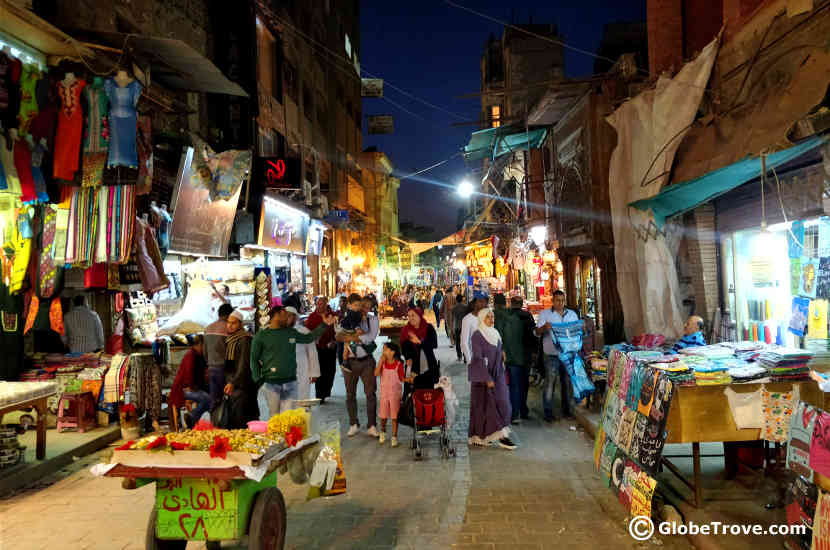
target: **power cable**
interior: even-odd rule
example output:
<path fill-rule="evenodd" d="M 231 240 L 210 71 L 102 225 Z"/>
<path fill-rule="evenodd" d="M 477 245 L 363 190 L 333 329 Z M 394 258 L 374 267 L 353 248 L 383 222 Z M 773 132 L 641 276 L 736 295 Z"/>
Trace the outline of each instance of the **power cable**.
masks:
<path fill-rule="evenodd" d="M 446 159 L 436 163 L 426 168 L 417 171 L 399 178 L 400 181 L 416 176 L 445 164 L 456 157 L 461 155 L 463 153 L 459 152 Z"/>

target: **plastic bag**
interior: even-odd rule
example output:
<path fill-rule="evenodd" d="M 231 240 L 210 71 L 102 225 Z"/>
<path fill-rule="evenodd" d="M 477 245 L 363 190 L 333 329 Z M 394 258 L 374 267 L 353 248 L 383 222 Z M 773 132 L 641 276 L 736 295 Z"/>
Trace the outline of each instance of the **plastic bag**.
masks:
<path fill-rule="evenodd" d="M 324 496 L 332 496 L 346 493 L 346 477 L 342 462 L 341 447 L 341 435 L 339 422 L 335 421 L 325 425 L 320 432 L 320 439 L 321 451 L 316 457 L 311 477 L 314 481 L 308 492 L 307 500 Z M 332 453 L 336 466 L 333 475 L 330 474 L 330 465 L 325 462 L 332 460 Z M 315 485 L 322 476 L 323 480 L 319 485 Z M 334 452 L 326 452 L 326 448 Z"/>

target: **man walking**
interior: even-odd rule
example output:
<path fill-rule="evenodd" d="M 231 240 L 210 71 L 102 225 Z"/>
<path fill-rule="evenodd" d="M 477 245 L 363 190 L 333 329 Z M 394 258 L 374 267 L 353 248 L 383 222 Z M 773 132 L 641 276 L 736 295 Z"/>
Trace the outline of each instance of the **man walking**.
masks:
<path fill-rule="evenodd" d="M 320 375 L 315 384 L 315 397 L 319 399 L 322 405 L 329 396 L 330 398 L 336 372 L 336 346 L 334 329 L 330 327 L 317 342 L 317 352 L 320 368 Z M 324 315 L 334 314 L 323 296 L 317 298 L 315 310 L 310 314 L 305 323 L 306 328 L 313 330 L 322 324 Z"/>
<path fill-rule="evenodd" d="M 563 291 L 557 289 L 553 294 L 553 307 L 540 312 L 537 321 L 536 335 L 542 337 L 543 349 L 546 372 L 546 379 L 543 394 L 543 409 L 545 421 L 552 422 L 555 418 L 553 411 L 553 398 L 557 380 L 560 380 L 561 387 L 562 415 L 566 418 L 572 418 L 570 404 L 572 392 L 570 380 L 559 359 L 560 351 L 552 336 L 551 325 L 578 321 L 578 315 L 573 311 L 565 308 L 566 299 Z"/>
<path fill-rule="evenodd" d="M 453 319 L 453 335 L 457 356 L 457 360 L 460 362 L 464 360 L 461 344 L 461 331 L 464 317 L 467 315 L 469 309 L 463 294 L 459 293 L 456 297 L 456 302 L 451 312 L 451 316 Z"/>
<path fill-rule="evenodd" d="M 360 312 L 363 316 L 358 330 L 354 332 L 337 331 L 336 340 L 347 346 L 351 343 L 356 343 L 355 355 L 343 361 L 342 366 L 347 395 L 346 403 L 350 422 L 350 427 L 347 434 L 351 438 L 359 432 L 359 426 L 356 393 L 358 381 L 362 382 L 367 404 L 367 434 L 373 437 L 379 436 L 376 426 L 376 413 L 377 405 L 376 392 L 375 361 L 372 355 L 377 346 L 375 342 L 379 334 L 379 320 L 371 311 L 371 300 L 362 298 L 356 294 L 351 294 L 349 298 L 348 308 L 355 312 Z"/>
<path fill-rule="evenodd" d="M 450 342 L 451 347 L 455 345 L 454 336 L 454 321 L 452 311 L 456 302 L 456 294 L 453 287 L 447 287 L 440 309 L 440 315 L 444 318 L 445 324 L 445 330 Z"/>
<path fill-rule="evenodd" d="M 440 328 L 441 314 L 440 316 L 441 308 L 444 299 L 444 295 L 440 288 L 435 290 L 435 291 L 432 297 L 431 304 L 432 309 L 435 316 L 436 322 L 436 329 Z"/>
<path fill-rule="evenodd" d="M 515 423 L 529 418 L 529 410 L 527 404 L 527 399 L 529 383 L 529 370 L 533 362 L 533 354 L 539 344 L 535 334 L 535 322 L 532 315 L 523 309 L 523 301 L 521 296 L 513 296 L 510 300 L 510 310 L 518 323 L 515 338 L 520 344 L 513 346 L 513 360 L 508 352 L 508 362 L 510 366 L 510 381 L 511 401 L 513 402 L 514 418 Z M 512 361 L 516 362 L 515 366 Z"/>
<path fill-rule="evenodd" d="M 259 331 L 254 338 L 251 347 L 250 364 L 254 383 L 261 384 L 257 396 L 257 401 L 259 406 L 260 420 L 267 421 L 275 414 L 293 408 L 293 403 L 297 396 L 297 372 L 296 349 L 297 344 L 308 344 L 316 341 L 335 321 L 335 316 L 327 314 L 323 318 L 323 323 L 308 334 L 304 334 L 288 324 L 298 313 L 292 306 L 286 307 L 277 306 L 272 309 L 272 322 L 269 328 Z"/>
<path fill-rule="evenodd" d="M 208 369 L 209 392 L 212 402 L 212 408 L 217 406 L 221 401 L 226 382 L 225 370 L 226 362 L 226 338 L 228 334 L 227 319 L 234 309 L 229 303 L 223 303 L 218 309 L 218 320 L 206 327 L 204 335 L 204 356 Z"/>

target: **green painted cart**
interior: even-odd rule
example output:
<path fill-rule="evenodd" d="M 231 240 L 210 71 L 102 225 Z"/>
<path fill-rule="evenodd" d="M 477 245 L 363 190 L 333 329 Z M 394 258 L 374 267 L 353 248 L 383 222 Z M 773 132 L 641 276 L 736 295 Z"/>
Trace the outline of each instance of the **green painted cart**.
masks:
<path fill-rule="evenodd" d="M 155 482 L 156 486 L 155 503 L 148 522 L 145 546 L 146 550 L 185 550 L 188 541 L 205 541 L 208 549 L 219 550 L 222 541 L 234 541 L 250 550 L 282 550 L 285 542 L 286 510 L 282 493 L 277 487 L 277 469 L 309 446 L 318 444 L 318 437 L 303 441 L 298 447 L 284 449 L 268 462 L 267 473 L 259 482 L 248 478 L 240 467 L 174 466 L 140 466 L 118 463 L 104 475 L 111 477 L 123 477 L 122 488 L 131 489 Z"/>

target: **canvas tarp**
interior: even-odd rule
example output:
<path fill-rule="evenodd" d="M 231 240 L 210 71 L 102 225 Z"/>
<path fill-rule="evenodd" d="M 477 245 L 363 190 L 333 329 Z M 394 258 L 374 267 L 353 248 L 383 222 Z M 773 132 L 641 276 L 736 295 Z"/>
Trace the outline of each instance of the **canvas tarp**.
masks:
<path fill-rule="evenodd" d="M 674 78 L 660 77 L 655 88 L 646 91 L 620 106 L 607 120 L 618 133 L 617 146 L 612 154 L 609 172 L 611 210 L 615 244 L 617 283 L 624 313 L 626 334 L 629 338 L 642 333 L 664 334 L 669 337 L 678 336 L 684 322 L 679 306 L 679 285 L 674 256 L 670 251 L 664 235 L 656 228 L 650 214 L 628 207 L 629 203 L 656 195 L 667 181 L 676 150 L 696 114 L 709 79 L 717 52 L 719 39 L 714 39 L 694 61 L 687 63 Z"/>

